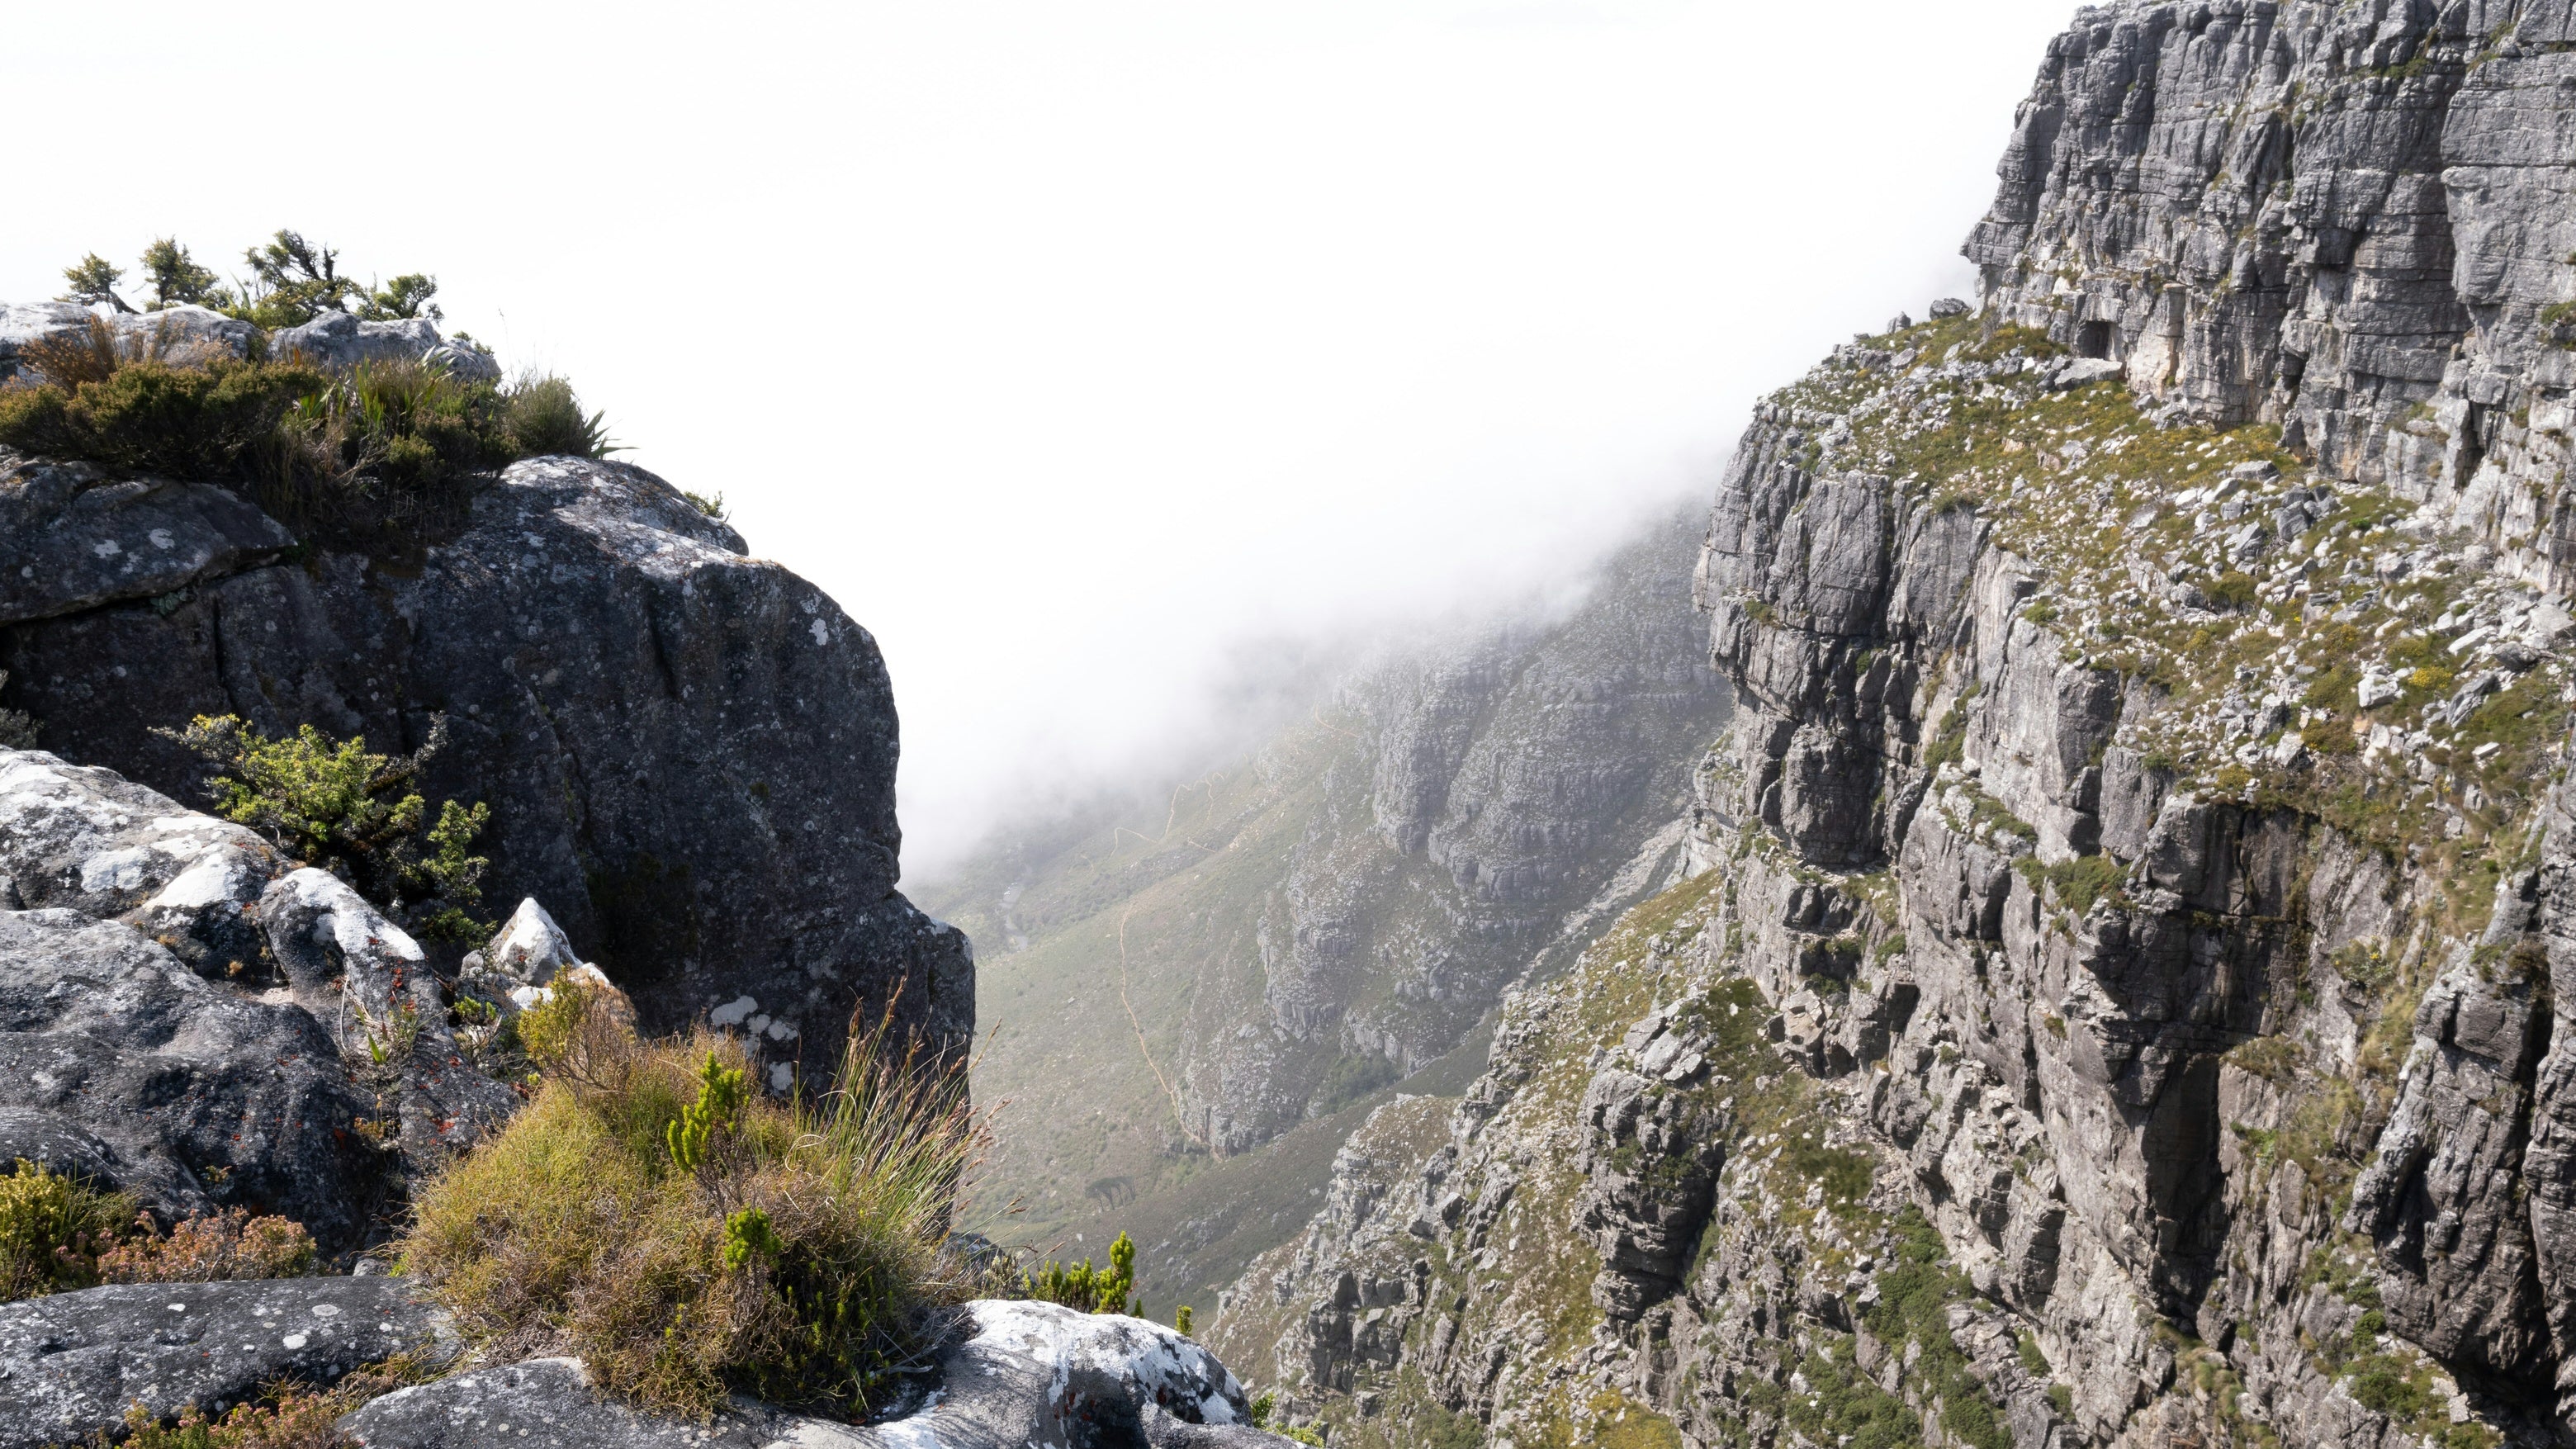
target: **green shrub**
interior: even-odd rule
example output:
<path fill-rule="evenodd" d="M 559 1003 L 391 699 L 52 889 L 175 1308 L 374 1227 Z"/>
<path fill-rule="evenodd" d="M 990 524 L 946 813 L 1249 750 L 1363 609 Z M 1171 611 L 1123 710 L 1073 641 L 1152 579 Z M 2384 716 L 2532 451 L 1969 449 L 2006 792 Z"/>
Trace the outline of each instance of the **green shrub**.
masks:
<path fill-rule="evenodd" d="M 490 820 L 489 806 L 445 800 L 431 823 L 424 798 L 410 787 L 447 738 L 444 716 L 434 717 L 429 739 L 412 755 L 390 756 L 367 752 L 363 736 L 337 742 L 309 724 L 287 737 L 271 740 L 235 716 L 199 717 L 184 731 L 157 730 L 228 772 L 210 781 L 213 809 L 226 819 L 255 828 L 288 853 L 340 876 L 404 925 L 431 939 L 467 941 L 488 936 L 494 927 L 471 914 L 481 901 L 480 882 L 489 860 L 469 853 L 473 842 Z"/>
<path fill-rule="evenodd" d="M 492 472 L 522 457 L 566 454 L 599 459 L 614 450 L 601 413 L 587 413 L 564 378 L 529 374 L 503 386 L 420 360 L 375 360 L 334 376 L 299 356 L 247 361 L 223 351 L 191 350 L 167 326 L 123 338 L 102 319 L 33 344 L 23 354 L 30 374 L 0 389 L 0 445 L 39 456 L 93 462 L 115 473 L 229 483 L 241 487 L 287 524 L 325 541 L 370 549 L 412 546 L 462 522 L 469 500 Z M 252 302 L 226 301 L 229 311 L 273 327 L 310 319 L 321 303 L 353 305 L 361 317 L 436 316 L 434 280 L 410 273 L 373 292 L 328 274 L 331 255 L 282 232 L 320 271 L 303 276 L 300 262 L 279 262 L 281 282 Z M 231 298 L 199 287 L 182 248 L 167 256 L 158 242 L 145 259 L 162 297 Z"/>
<path fill-rule="evenodd" d="M 1088 1257 L 1077 1265 L 1048 1260 L 1022 1276 L 1015 1296 L 1056 1303 L 1090 1313 L 1134 1313 L 1139 1310 L 1133 1296 L 1135 1247 L 1129 1236 L 1123 1230 L 1110 1246 L 1108 1267 L 1095 1269 Z"/>
<path fill-rule="evenodd" d="M 2115 904 L 2126 904 L 2120 889 L 2127 873 L 2112 856 L 2097 853 L 2062 862 L 2046 868 L 2046 879 L 2055 890 L 2060 901 L 2079 918 L 2088 915 L 2097 901 L 2108 898 Z"/>
<path fill-rule="evenodd" d="M 197 365 L 179 365 L 156 357 L 117 355 L 109 368 L 79 367 L 80 353 L 96 353 L 77 338 L 28 349 L 45 382 L 0 388 L 0 445 L 46 457 L 94 462 L 115 472 L 187 479 L 228 480 L 243 476 L 249 455 L 269 444 L 299 399 L 325 385 L 322 373 L 300 363 L 245 362 L 222 357 Z"/>
<path fill-rule="evenodd" d="M 1948 1248 L 1911 1204 L 1898 1215 L 1900 1241 L 1896 1263 L 1879 1277 L 1880 1301 L 1863 1316 L 1869 1330 L 1896 1352 L 1909 1341 L 1919 1349 L 1908 1377 L 1929 1397 L 1940 1400 L 1942 1428 L 1951 1439 L 1982 1449 L 2010 1449 L 2011 1437 L 1948 1330 L 1948 1306 L 1972 1294 L 1965 1277 L 1950 1264 Z"/>
<path fill-rule="evenodd" d="M 1249 1420 L 1253 1426 L 1300 1444 L 1322 1446 L 1325 1440 L 1311 1429 L 1287 1425 L 1277 1419 L 1277 1402 L 1275 1393 L 1266 1392 L 1251 1400 Z"/>
<path fill-rule="evenodd" d="M 566 1011 L 536 1097 L 499 1136 L 450 1166 L 420 1193 L 401 1263 L 455 1311 L 469 1336 L 484 1343 L 565 1342 L 609 1390 L 649 1405 L 703 1417 L 736 1390 L 779 1403 L 857 1416 L 885 1398 L 896 1370 L 921 1352 L 935 1327 L 931 1310 L 963 1299 L 969 1275 L 945 1248 L 953 1195 L 982 1142 L 982 1126 L 966 1104 L 962 1068 L 893 1049 L 886 1023 L 852 1036 L 837 1089 L 818 1102 L 786 1101 L 723 1087 L 754 1067 L 741 1042 L 717 1035 L 642 1042 L 602 1012 Z M 675 1152 L 675 1125 L 693 1145 Z"/>
<path fill-rule="evenodd" d="M 1340 1055 L 1329 1066 L 1313 1097 L 1312 1115 L 1319 1117 L 1332 1115 L 1399 1079 L 1401 1074 L 1393 1063 L 1374 1053 Z"/>
<path fill-rule="evenodd" d="M 2238 570 L 2229 570 L 2207 584 L 2204 591 L 2213 608 L 2228 611 L 2240 611 L 2251 606 L 2257 596 L 2257 583 L 2250 575 Z"/>
<path fill-rule="evenodd" d="M 666 1126 L 665 1145 L 673 1165 L 681 1172 L 695 1174 L 705 1168 L 710 1144 L 721 1146 L 724 1138 L 731 1135 L 750 1093 L 744 1068 L 725 1066 L 715 1053 L 708 1052 L 699 1070 L 697 1099 Z"/>
<path fill-rule="evenodd" d="M 121 1194 L 99 1191 L 46 1165 L 19 1159 L 12 1174 L 0 1178 L 0 1302 L 91 1286 L 98 1282 L 97 1259 L 135 1216 L 135 1203 Z"/>
<path fill-rule="evenodd" d="M 1485 1442 L 1484 1426 L 1472 1415 L 1456 1413 L 1435 1404 L 1428 1415 L 1428 1432 L 1424 1442 L 1426 1449 L 1481 1449 Z"/>
<path fill-rule="evenodd" d="M 566 455 L 597 459 L 620 449 L 608 439 L 603 412 L 585 413 L 568 380 L 553 375 L 531 374 L 516 380 L 506 392 L 504 426 L 516 457 Z"/>
<path fill-rule="evenodd" d="M 598 458 L 610 451 L 599 414 L 584 419 L 569 385 L 559 378 L 526 378 L 502 387 L 424 361 L 390 360 L 359 364 L 347 374 L 298 397 L 255 458 L 254 477 L 264 507 L 294 525 L 352 541 L 395 541 L 423 537 L 461 521 L 472 496 L 489 474 L 520 458 L 556 453 Z"/>

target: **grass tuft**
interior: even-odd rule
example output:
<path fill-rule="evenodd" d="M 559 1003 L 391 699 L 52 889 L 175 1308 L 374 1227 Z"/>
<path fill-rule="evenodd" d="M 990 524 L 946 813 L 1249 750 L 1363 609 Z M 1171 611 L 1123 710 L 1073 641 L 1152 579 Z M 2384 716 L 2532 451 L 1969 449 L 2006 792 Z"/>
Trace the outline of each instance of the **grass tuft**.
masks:
<path fill-rule="evenodd" d="M 500 1352 L 558 1348 L 578 1353 L 606 1388 L 646 1405 L 704 1418 L 730 1393 L 856 1417 L 883 1401 L 900 1371 L 938 1338 L 942 1309 L 963 1299 L 970 1275 L 946 1247 L 951 1199 L 984 1145 L 984 1126 L 966 1102 L 964 1069 L 889 1041 L 889 1019 L 851 1035 L 838 1089 L 816 1102 L 772 1098 L 740 1089 L 757 1065 L 741 1041 L 715 1034 L 641 1041 L 575 991 L 548 1017 L 522 1024 L 523 1038 L 544 1075 L 536 1098 L 500 1136 L 453 1165 L 420 1194 L 402 1265 L 450 1304 L 469 1334 Z"/>

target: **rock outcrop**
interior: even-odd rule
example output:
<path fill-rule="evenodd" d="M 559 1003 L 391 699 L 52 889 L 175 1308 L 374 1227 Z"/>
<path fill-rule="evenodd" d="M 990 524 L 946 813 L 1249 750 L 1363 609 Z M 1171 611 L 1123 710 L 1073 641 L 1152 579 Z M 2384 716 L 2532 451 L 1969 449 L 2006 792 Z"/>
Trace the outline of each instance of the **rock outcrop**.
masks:
<path fill-rule="evenodd" d="M 405 1176 L 430 1170 L 507 1118 L 519 1100 L 513 1090 L 463 1062 L 437 982 L 417 944 L 335 876 L 290 862 L 251 831 L 184 808 L 107 770 L 69 765 L 43 751 L 0 751 L 0 1040 L 0 1154 L 43 1161 L 130 1193 L 165 1221 L 237 1204 L 295 1218 L 335 1255 L 383 1234 Z"/>
<path fill-rule="evenodd" d="M 742 539 L 653 475 L 622 464 L 556 457 L 518 463 L 474 497 L 461 527 L 404 558 L 312 548 L 227 489 L 190 482 L 109 482 L 87 468 L 25 460 L 1 477 L 0 597 L 0 666 L 9 669 L 8 701 L 40 721 L 40 743 L 65 758 L 111 768 L 182 801 L 198 798 L 203 764 L 152 730 L 230 713 L 271 734 L 310 724 L 392 754 L 416 748 L 443 715 L 450 735 L 423 782 L 432 795 L 491 803 L 489 887 L 500 900 L 544 899 L 585 957 L 597 959 L 631 992 L 648 1030 L 667 1031 L 721 1008 L 763 1032 L 771 1060 L 813 1077 L 831 1072 L 852 1009 L 901 994 L 904 1022 L 957 1047 L 972 1033 L 973 967 L 964 938 L 921 915 L 896 891 L 895 708 L 875 642 L 818 590 L 777 565 L 745 557 Z"/>
<path fill-rule="evenodd" d="M 1600 1434 L 1632 1415 L 1664 1419 L 1684 1444 L 1832 1445 L 1866 1434 L 1988 1446 L 2551 1444 L 2576 1439 L 2575 1052 L 2558 971 L 2576 971 L 2576 813 L 2561 775 L 2572 688 L 2565 551 L 2576 132 L 2558 77 L 2576 72 L 2563 6 L 2127 3 L 2082 11 L 2023 110 L 1996 208 L 1969 243 L 1986 295 L 1856 342 L 1763 405 L 1720 486 L 1695 589 L 1740 713 L 1705 770 L 1691 830 L 1704 875 L 1638 912 L 1566 977 L 1509 1005 L 1485 1076 L 1415 1161 L 1336 1180 L 1327 1219 L 1246 1276 L 1212 1336 L 1239 1363 L 1270 1356 L 1279 1382 L 1342 1443 L 1396 1443 L 1463 1412 L 1503 1443 Z M 1342 1325 L 1367 1283 L 1398 1283 L 1364 1341 Z"/>
<path fill-rule="evenodd" d="M 986 1300 L 965 1305 L 959 1330 L 909 1409 L 861 1427 L 737 1401 L 704 1426 L 648 1413 L 599 1397 L 577 1359 L 553 1358 L 477 1370 L 378 1398 L 342 1420 L 341 1429 L 365 1449 L 458 1449 L 504 1441 L 552 1449 L 638 1449 L 672 1442 L 763 1449 L 784 1443 L 828 1449 L 903 1449 L 920 1445 L 1066 1449 L 1254 1449 L 1291 1442 L 1248 1426 L 1246 1401 L 1232 1375 L 1206 1351 L 1164 1328 L 1126 1317 L 1088 1315 L 1045 1303 Z"/>
<path fill-rule="evenodd" d="M 0 1449 L 51 1449 L 122 1429 L 132 1406 L 166 1420 L 191 1407 L 214 1418 L 285 1381 L 326 1386 L 351 1371 L 402 1354 L 431 1367 L 461 1349 L 449 1318 L 399 1278 L 372 1276 L 247 1282 L 128 1284 L 0 1304 Z"/>

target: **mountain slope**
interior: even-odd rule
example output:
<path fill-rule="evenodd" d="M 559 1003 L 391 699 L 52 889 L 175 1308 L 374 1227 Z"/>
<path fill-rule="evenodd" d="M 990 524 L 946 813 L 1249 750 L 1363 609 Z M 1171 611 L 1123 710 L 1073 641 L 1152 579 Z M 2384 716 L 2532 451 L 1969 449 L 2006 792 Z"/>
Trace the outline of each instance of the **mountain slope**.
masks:
<path fill-rule="evenodd" d="M 996 1031 L 975 1078 L 981 1100 L 1007 1104 L 985 1194 L 1026 1207 L 1003 1235 L 1032 1242 L 1170 1219 L 1147 1243 L 1143 1279 L 1209 1296 L 1247 1256 L 1302 1223 L 1350 1106 L 1459 1052 L 1510 979 L 1564 957 L 1616 909 L 1681 868 L 1677 815 L 1691 764 L 1722 726 L 1726 707 L 1686 600 L 1696 526 L 1674 515 L 1610 559 L 1582 601 L 1554 616 L 1510 621 L 1376 657 L 1340 680 L 1310 714 L 1248 758 L 1182 784 L 1162 802 L 996 852 L 921 896 L 978 945 L 982 1019 Z M 1284 1137 L 1306 1167 L 1290 1177 L 1233 1167 L 1233 1160 Z M 1276 1224 L 1220 1252 L 1248 1214 Z"/>
<path fill-rule="evenodd" d="M 2576 1440 L 2575 1088 L 2576 808 L 2564 779 L 2570 681 L 2567 298 L 2576 297 L 2576 28 L 2562 5 L 2130 4 L 2089 8 L 2051 49 L 1970 254 L 1985 272 L 1984 306 L 1856 342 L 1761 406 L 1717 495 L 1697 593 L 1743 710 L 1706 770 L 1694 834 L 1715 868 L 1637 910 L 1568 974 L 1505 1005 L 1489 1070 L 1441 1124 L 1397 1103 L 1358 1131 L 1305 1236 L 1255 1262 L 1210 1338 L 1348 1445 L 1416 1443 L 1463 1415 L 1510 1444 L 2487 1446 Z"/>

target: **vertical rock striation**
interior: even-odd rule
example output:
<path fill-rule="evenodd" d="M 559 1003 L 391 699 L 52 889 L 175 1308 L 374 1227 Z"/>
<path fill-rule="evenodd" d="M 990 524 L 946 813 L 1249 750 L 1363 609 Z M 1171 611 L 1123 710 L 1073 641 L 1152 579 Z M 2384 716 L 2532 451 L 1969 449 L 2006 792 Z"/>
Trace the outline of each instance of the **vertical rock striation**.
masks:
<path fill-rule="evenodd" d="M 1486 1075 L 1410 1170 L 1372 1157 L 1301 1246 L 1255 1263 L 1215 1333 L 1239 1364 L 1271 1351 L 1280 1383 L 1342 1442 L 1395 1443 L 1464 1412 L 1517 1445 L 1580 1438 L 1659 1416 L 1685 1444 L 2344 1445 L 2563 1443 L 2576 1438 L 2576 1048 L 2558 975 L 2576 971 L 2576 806 L 2561 779 L 2570 700 L 2568 396 L 2576 384 L 2576 24 L 2562 5 L 2211 3 L 2088 7 L 2050 50 L 1969 253 L 1984 299 L 1857 341 L 1762 406 L 1720 485 L 1694 590 L 1740 712 L 1704 771 L 1692 833 L 1707 874 L 1645 906 L 1565 979 L 1510 1003 Z M 1365 1353 L 1341 1345 L 1341 1285 L 1409 1276 Z"/>

